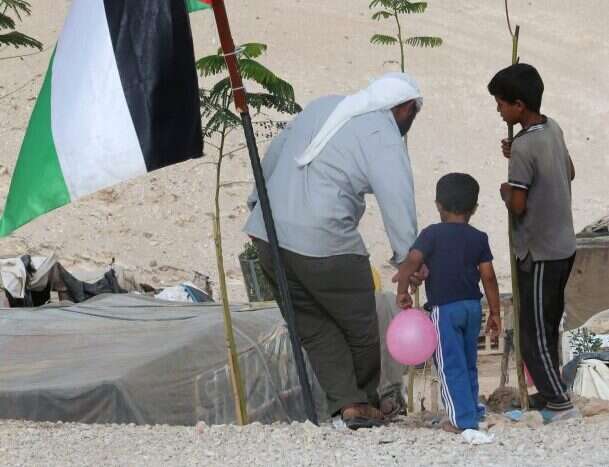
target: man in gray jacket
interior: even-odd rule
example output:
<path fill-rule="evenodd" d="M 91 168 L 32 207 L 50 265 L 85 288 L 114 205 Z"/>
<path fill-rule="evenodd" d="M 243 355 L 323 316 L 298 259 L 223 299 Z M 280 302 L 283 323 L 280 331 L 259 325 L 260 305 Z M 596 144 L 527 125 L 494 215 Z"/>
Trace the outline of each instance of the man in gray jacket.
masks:
<path fill-rule="evenodd" d="M 403 140 L 422 104 L 422 98 L 416 82 L 404 73 L 390 73 L 371 83 L 369 87 L 351 96 L 326 96 L 313 101 L 273 140 L 263 161 L 263 168 L 295 312 L 297 333 L 320 384 L 327 396 L 330 413 L 340 414 L 349 428 L 378 426 L 384 422 L 377 392 L 380 374 L 380 355 L 379 332 L 370 262 L 366 248 L 357 228 L 365 210 L 365 194 L 376 195 L 393 253 L 392 262 L 397 265 L 403 262 L 417 234 L 416 214 L 412 172 L 407 148 Z M 274 272 L 261 210 L 254 191 L 248 201 L 251 213 L 244 230 L 256 243 L 264 272 L 275 286 Z"/>

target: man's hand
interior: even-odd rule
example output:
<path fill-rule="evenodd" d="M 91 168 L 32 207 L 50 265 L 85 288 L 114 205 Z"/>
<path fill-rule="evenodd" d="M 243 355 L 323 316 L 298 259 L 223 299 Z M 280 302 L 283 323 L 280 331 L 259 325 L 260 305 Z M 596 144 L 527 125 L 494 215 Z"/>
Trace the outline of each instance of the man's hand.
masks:
<path fill-rule="evenodd" d="M 510 159 L 511 157 L 511 150 L 512 140 L 508 138 L 506 138 L 501 141 L 501 147 L 502 153 L 505 158 Z"/>
<path fill-rule="evenodd" d="M 486 335 L 487 335 L 493 338 L 500 337 L 502 329 L 501 319 L 499 313 L 491 313 L 488 318 L 485 331 Z"/>

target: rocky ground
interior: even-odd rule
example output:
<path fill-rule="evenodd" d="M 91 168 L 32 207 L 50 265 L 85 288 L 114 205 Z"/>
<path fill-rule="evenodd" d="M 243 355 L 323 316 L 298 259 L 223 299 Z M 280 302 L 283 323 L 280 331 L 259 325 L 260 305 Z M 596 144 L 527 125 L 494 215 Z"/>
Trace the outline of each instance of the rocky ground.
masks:
<path fill-rule="evenodd" d="M 464 442 L 462 436 L 425 428 L 412 428 L 412 420 L 404 419 L 387 427 L 356 432 L 335 429 L 328 425 L 318 428 L 309 423 L 285 425 L 214 426 L 184 427 L 156 426 L 59 424 L 12 421 L 0 422 L 0 464 L 9 466 L 101 466 L 158 466 L 171 465 L 240 466 L 393 466 L 398 465 L 421 466 L 592 466 L 609 465 L 609 417 L 601 416 L 560 422 L 553 425 L 529 427 L 525 424 L 502 423 L 489 429 L 496 441 L 486 445 L 472 446 Z"/>

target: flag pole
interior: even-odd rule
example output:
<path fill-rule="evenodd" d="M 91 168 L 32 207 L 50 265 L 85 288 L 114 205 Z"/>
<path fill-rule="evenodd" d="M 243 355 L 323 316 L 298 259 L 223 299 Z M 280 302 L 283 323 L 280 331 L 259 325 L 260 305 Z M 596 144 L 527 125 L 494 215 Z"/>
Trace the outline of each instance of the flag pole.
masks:
<path fill-rule="evenodd" d="M 229 73 L 235 106 L 241 117 L 244 132 L 249 155 L 269 243 L 280 296 L 279 304 L 286 320 L 304 401 L 305 411 L 308 419 L 314 424 L 318 424 L 317 414 L 315 409 L 311 387 L 308 379 L 304 357 L 301 345 L 296 333 L 295 316 L 284 267 L 280 254 L 278 241 L 270 204 L 250 116 L 245 92 L 237 60 L 235 48 L 226 11 L 224 0 L 213 0 L 212 6 L 223 52 Z"/>
<path fill-rule="evenodd" d="M 515 356 L 518 385 L 521 407 L 524 410 L 528 410 L 529 406 L 528 399 L 528 393 L 524 371 L 521 351 L 520 334 L 520 295 L 518 279 L 518 271 L 517 260 L 513 248 L 513 214 L 509 213 L 508 222 L 508 230 L 510 254 L 511 277 L 512 283 L 513 321 L 513 341 Z M 508 0 L 505 0 L 505 9 L 507 22 L 510 35 L 512 39 L 512 64 L 519 63 L 518 50 L 520 30 L 520 26 L 516 25 L 514 31 L 512 30 L 509 13 Z M 513 125 L 508 125 L 508 139 L 511 141 L 514 135 Z"/>

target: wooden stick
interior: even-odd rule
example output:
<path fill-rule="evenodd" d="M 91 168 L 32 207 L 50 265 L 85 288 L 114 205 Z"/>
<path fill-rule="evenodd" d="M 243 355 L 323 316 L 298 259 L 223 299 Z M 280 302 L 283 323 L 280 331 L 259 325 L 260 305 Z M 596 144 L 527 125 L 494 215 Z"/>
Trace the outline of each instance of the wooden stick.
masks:
<path fill-rule="evenodd" d="M 408 413 L 413 413 L 415 409 L 414 402 L 414 386 L 416 373 L 416 369 L 414 365 L 409 366 L 408 376 L 407 395 L 407 399 Z M 420 306 L 420 293 L 418 287 L 415 292 L 415 298 L 414 305 L 417 310 Z"/>
<path fill-rule="evenodd" d="M 513 246 L 513 217 L 510 213 L 508 220 L 509 224 L 508 229 L 509 236 L 510 258 L 512 285 L 513 309 L 513 317 L 514 337 L 513 341 L 515 353 L 517 376 L 521 407 L 524 410 L 528 410 L 529 406 L 528 401 L 528 392 L 524 373 L 520 341 L 520 296 L 518 280 L 518 272 L 517 259 L 514 253 Z M 514 34 L 512 36 L 512 64 L 516 64 L 519 60 L 518 53 L 520 26 L 516 25 Z M 512 141 L 514 133 L 512 125 L 508 125 L 508 138 Z M 509 14 L 506 6 L 506 13 L 508 16 L 508 25 L 509 23 Z"/>

